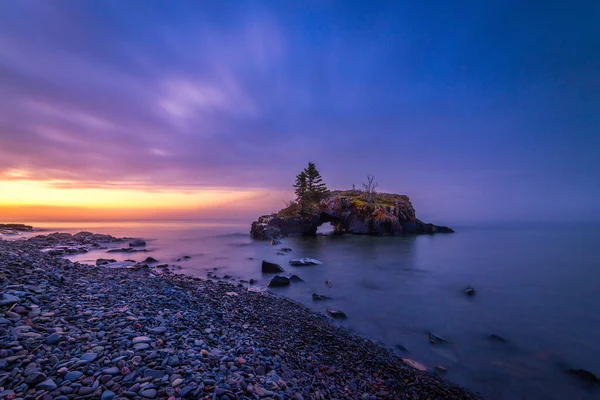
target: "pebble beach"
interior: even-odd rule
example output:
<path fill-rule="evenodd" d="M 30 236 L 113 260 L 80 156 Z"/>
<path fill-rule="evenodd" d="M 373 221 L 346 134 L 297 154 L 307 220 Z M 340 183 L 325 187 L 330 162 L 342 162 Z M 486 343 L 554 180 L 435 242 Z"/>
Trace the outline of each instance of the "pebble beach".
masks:
<path fill-rule="evenodd" d="M 479 396 L 441 378 L 417 363 L 405 360 L 380 345 L 333 324 L 330 319 L 288 299 L 265 292 L 252 292 L 245 285 L 181 275 L 168 270 L 157 271 L 145 266 L 127 269 L 74 263 L 54 252 L 40 251 L 48 244 L 38 239 L 0 241 L 0 399 L 171 399 L 475 399 Z M 99 245 L 88 239 L 85 245 Z"/>

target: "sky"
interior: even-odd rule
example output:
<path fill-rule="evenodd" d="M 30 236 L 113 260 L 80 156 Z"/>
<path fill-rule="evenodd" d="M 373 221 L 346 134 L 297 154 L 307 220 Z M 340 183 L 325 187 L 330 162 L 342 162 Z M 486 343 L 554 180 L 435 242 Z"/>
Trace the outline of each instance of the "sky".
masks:
<path fill-rule="evenodd" d="M 302 1 L 81 1 L 5 0 L 0 2 L 0 220 L 191 218 L 248 218 L 278 210 L 292 197 L 293 178 L 310 160 L 316 163 L 330 189 L 360 186 L 366 173 L 375 175 L 381 191 L 408 194 L 420 218 L 434 222 L 599 220 L 600 209 L 600 2 L 596 1 Z"/>

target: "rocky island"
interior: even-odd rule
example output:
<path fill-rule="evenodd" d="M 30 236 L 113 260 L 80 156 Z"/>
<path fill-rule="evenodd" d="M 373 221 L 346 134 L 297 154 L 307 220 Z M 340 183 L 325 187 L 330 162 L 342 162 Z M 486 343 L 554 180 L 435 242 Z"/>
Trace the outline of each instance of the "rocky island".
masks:
<path fill-rule="evenodd" d="M 332 191 L 327 196 L 316 203 L 309 213 L 302 213 L 298 202 L 294 203 L 276 213 L 259 217 L 251 226 L 251 236 L 256 239 L 270 239 L 292 235 L 314 236 L 317 232 L 318 227 L 325 223 L 332 223 L 335 234 L 346 234 L 396 236 L 410 234 L 454 233 L 451 228 L 423 222 L 417 218 L 415 210 L 407 196 L 403 195 L 383 193 L 375 193 L 370 200 L 368 193 L 356 190 Z"/>

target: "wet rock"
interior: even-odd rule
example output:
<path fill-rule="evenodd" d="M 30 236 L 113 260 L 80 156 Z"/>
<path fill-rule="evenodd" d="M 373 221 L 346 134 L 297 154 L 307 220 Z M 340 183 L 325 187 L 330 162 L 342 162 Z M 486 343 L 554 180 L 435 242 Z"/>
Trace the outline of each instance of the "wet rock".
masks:
<path fill-rule="evenodd" d="M 265 273 L 277 273 L 282 272 L 284 271 L 280 265 L 262 260 L 262 272 Z"/>
<path fill-rule="evenodd" d="M 291 252 L 292 250 L 291 248 L 283 247 L 285 248 L 281 248 L 280 251 L 283 252 Z"/>
<path fill-rule="evenodd" d="M 573 376 L 581 380 L 581 381 L 596 384 L 600 384 L 600 379 L 596 375 L 589 371 L 584 369 L 568 369 L 567 372 Z"/>
<path fill-rule="evenodd" d="M 313 293 L 312 295 L 312 299 L 315 301 L 330 300 L 331 298 L 331 297 L 323 295 L 317 294 L 318 293 Z"/>
<path fill-rule="evenodd" d="M 272 239 L 271 239 L 269 243 L 272 245 L 277 245 L 281 244 L 281 241 L 278 239 L 274 239 L 276 238 Z"/>
<path fill-rule="evenodd" d="M 289 277 L 289 278 L 291 282 L 304 282 L 304 280 L 297 275 L 293 274 Z"/>
<path fill-rule="evenodd" d="M 155 259 L 154 258 L 149 256 L 150 257 L 148 257 L 144 260 L 141 262 L 145 264 L 156 263 L 159 261 Z"/>
<path fill-rule="evenodd" d="M 279 287 L 286 286 L 290 285 L 290 279 L 284 276 L 276 275 L 278 276 L 273 277 L 267 286 L 272 287 Z"/>
<path fill-rule="evenodd" d="M 347 318 L 347 315 L 342 311 L 334 309 L 327 309 L 327 313 L 333 318 L 338 319 L 343 319 Z"/>
<path fill-rule="evenodd" d="M 146 246 L 146 242 L 143 240 L 135 240 L 129 243 L 130 248 L 131 247 L 144 247 Z"/>
<path fill-rule="evenodd" d="M 96 265 L 99 266 L 106 265 L 111 263 L 115 263 L 117 261 L 114 259 L 108 259 L 100 258 L 96 260 Z"/>
<path fill-rule="evenodd" d="M 474 296 L 476 292 L 474 287 L 470 286 L 469 286 L 464 289 L 464 293 L 469 296 Z"/>
<path fill-rule="evenodd" d="M 440 336 L 430 332 L 428 335 L 429 341 L 432 344 L 438 344 L 447 343 L 448 341 Z"/>
<path fill-rule="evenodd" d="M 292 266 L 309 266 L 320 265 L 323 263 L 320 261 L 315 259 L 309 258 L 301 258 L 297 259 L 293 259 L 288 262 Z"/>
<path fill-rule="evenodd" d="M 406 358 L 402 358 L 402 362 L 403 361 L 408 365 L 420 371 L 427 371 L 427 367 L 420 363 L 411 359 Z"/>

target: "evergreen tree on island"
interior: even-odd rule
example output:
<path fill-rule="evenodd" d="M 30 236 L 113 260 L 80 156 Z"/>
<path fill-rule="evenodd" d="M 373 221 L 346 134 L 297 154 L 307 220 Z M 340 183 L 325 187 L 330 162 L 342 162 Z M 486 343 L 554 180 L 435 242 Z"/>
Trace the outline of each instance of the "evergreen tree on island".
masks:
<path fill-rule="evenodd" d="M 296 181 L 294 185 L 295 191 L 297 197 L 296 201 L 300 206 L 300 210 L 303 215 L 310 211 L 312 207 L 328 196 L 329 191 L 314 163 L 309 162 L 307 167 L 296 176 Z"/>

